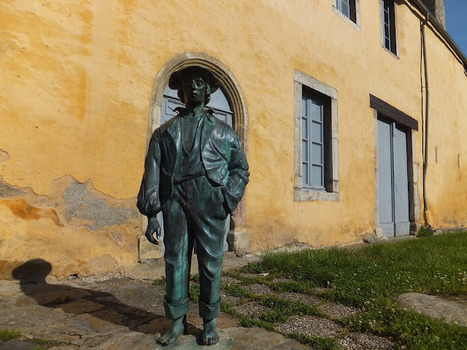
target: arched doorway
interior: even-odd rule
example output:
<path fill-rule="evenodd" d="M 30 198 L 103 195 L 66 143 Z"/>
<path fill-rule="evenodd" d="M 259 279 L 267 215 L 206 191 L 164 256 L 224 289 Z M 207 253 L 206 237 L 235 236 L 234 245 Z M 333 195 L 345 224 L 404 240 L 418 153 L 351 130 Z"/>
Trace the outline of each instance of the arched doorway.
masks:
<path fill-rule="evenodd" d="M 240 139 L 246 154 L 247 146 L 247 129 L 248 121 L 246 109 L 241 91 L 235 78 L 228 67 L 218 60 L 210 56 L 203 53 L 184 53 L 176 56 L 167 62 L 161 70 L 155 79 L 151 99 L 147 140 L 149 140 L 154 130 L 166 121 L 175 115 L 174 108 L 183 106 L 178 97 L 177 92 L 168 88 L 168 82 L 172 73 L 181 69 L 191 66 L 200 66 L 209 70 L 216 76 L 220 83 L 220 88 L 215 93 L 211 95 L 211 100 L 207 107 L 214 109 L 214 115 L 233 127 Z M 245 215 L 243 200 L 239 205 L 227 228 L 229 239 L 229 245 L 225 244 L 226 251 L 229 246 L 229 250 L 236 250 L 235 245 L 235 238 L 238 234 L 243 238 L 241 244 L 243 251 L 245 246 L 249 246 L 249 240 L 245 243 L 244 238 L 249 236 L 243 228 L 245 224 Z"/>

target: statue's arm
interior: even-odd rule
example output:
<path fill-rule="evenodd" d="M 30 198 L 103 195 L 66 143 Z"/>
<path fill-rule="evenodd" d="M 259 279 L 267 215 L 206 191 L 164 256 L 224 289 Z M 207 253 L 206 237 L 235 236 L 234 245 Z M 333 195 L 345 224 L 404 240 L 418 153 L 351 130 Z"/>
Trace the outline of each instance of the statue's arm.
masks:
<path fill-rule="evenodd" d="M 160 163 L 161 157 L 160 140 L 156 129 L 156 131 L 151 139 L 145 161 L 145 169 L 137 199 L 137 207 L 142 214 L 148 217 L 148 226 L 145 235 L 150 242 L 154 244 L 158 244 L 157 240 L 152 236 L 156 233 L 156 238 L 160 240 L 161 233 L 161 229 L 156 216 L 161 209 L 159 190 L 160 176 Z"/>
<path fill-rule="evenodd" d="M 249 181 L 249 166 L 245 155 L 243 151 L 238 137 L 235 135 L 232 145 L 228 167 L 229 171 L 229 176 L 226 185 L 222 188 L 224 195 L 226 204 L 228 207 L 231 214 L 234 211 L 244 194 L 245 188 Z"/>

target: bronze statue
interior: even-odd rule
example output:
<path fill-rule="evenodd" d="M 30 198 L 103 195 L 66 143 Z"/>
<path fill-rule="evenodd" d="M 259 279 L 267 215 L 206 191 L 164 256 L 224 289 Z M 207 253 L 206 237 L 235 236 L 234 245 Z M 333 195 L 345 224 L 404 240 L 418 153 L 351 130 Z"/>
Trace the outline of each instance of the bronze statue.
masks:
<path fill-rule="evenodd" d="M 164 236 L 166 271 L 166 296 L 164 302 L 167 317 L 173 319 L 172 328 L 158 340 L 161 344 L 167 345 L 175 342 L 182 332 L 186 331 L 186 315 L 189 306 L 188 289 L 193 242 L 196 242 L 200 282 L 199 314 L 203 319 L 204 327 L 202 342 L 206 345 L 213 345 L 219 341 L 216 321 L 220 311 L 220 289 L 225 225 L 228 214 L 232 214 L 243 195 L 249 179 L 248 164 L 237 135 L 228 125 L 213 116 L 213 111 L 205 108 L 211 95 L 219 86 L 218 81 L 210 71 L 200 67 L 192 66 L 173 73 L 169 81 L 169 88 L 178 90 L 178 95 L 186 108 L 178 110 L 179 114 L 155 130 L 151 138 L 145 162 L 145 170 L 138 196 L 138 208 L 142 214 L 148 216 L 148 226 L 145 234 L 150 243 L 158 244 L 161 234 L 161 229 L 156 216 L 162 210 L 165 230 Z"/>

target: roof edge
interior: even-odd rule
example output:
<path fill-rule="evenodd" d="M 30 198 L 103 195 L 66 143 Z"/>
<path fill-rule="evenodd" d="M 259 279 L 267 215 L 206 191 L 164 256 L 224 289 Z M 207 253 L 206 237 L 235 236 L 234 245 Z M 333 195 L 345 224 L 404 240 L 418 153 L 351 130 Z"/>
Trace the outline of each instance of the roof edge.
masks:
<path fill-rule="evenodd" d="M 449 34 L 437 20 L 424 3 L 419 0 L 404 0 L 405 2 L 414 4 L 422 13 L 424 13 L 427 19 L 430 23 L 439 33 L 443 38 L 449 45 L 459 58 L 464 67 L 464 71 L 467 76 L 467 58 L 463 52 L 458 46 Z"/>

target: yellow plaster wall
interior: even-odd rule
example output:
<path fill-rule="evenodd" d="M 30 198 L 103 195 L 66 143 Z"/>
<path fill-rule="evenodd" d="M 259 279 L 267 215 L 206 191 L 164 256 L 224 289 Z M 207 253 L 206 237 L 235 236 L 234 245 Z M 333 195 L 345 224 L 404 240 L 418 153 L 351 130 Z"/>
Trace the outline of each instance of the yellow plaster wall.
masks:
<path fill-rule="evenodd" d="M 464 72 L 462 65 L 458 63 L 451 52 L 434 36 L 432 32 L 428 32 L 427 39 L 428 46 L 427 51 L 429 86 L 429 129 L 427 195 L 430 223 L 435 228 L 449 228 L 467 226 L 467 141 L 465 135 L 467 135 L 467 77 Z"/>
<path fill-rule="evenodd" d="M 66 176 L 81 183 L 89 180 L 96 194 L 132 210 L 142 173 L 152 89 L 155 77 L 172 57 L 185 52 L 202 52 L 216 58 L 229 68 L 241 88 L 248 114 L 248 157 L 251 168 L 251 179 L 245 198 L 246 228 L 250 233 L 252 252 L 298 241 L 317 246 L 348 242 L 373 231 L 375 224 L 375 113 L 369 106 L 369 93 L 376 95 L 420 121 L 420 50 L 419 21 L 406 5 L 398 6 L 399 57 L 382 48 L 380 7 L 377 1 L 360 1 L 361 26 L 357 30 L 334 12 L 330 1 L 207 1 L 92 0 L 76 2 L 11 0 L 0 3 L 0 38 L 2 46 L 0 65 L 0 112 L 2 116 L 0 168 L 3 183 L 21 192 L 28 188 L 28 203 L 33 202 L 43 211 L 54 209 L 62 226 L 58 226 L 49 218 L 40 219 L 43 230 L 15 215 L 5 205 L 0 208 L 0 228 L 8 238 L 0 249 L 0 260 L 12 259 L 11 251 L 22 252 L 25 243 L 21 232 L 27 232 L 32 240 L 47 237 L 48 244 L 39 244 L 27 253 L 20 253 L 17 260 L 41 257 L 63 267 L 63 256 L 72 256 L 72 266 L 63 273 L 77 270 L 94 259 L 112 255 L 117 265 L 136 261 L 135 243 L 141 229 L 138 219 L 128 220 L 120 243 L 112 235 L 116 230 L 112 225 L 93 231 L 80 222 L 69 223 L 63 216 L 66 210 L 48 200 L 53 182 Z M 340 202 L 293 202 L 294 172 L 294 70 L 298 70 L 338 90 L 339 176 Z M 444 227 L 466 225 L 465 201 L 447 204 L 451 193 L 457 193 L 458 186 L 465 186 L 466 144 L 463 138 L 467 125 L 458 117 L 466 108 L 466 80 L 461 67 L 443 45 L 430 37 L 433 130 L 443 130 L 435 136 L 431 147 L 438 145 L 439 163 L 430 167 L 429 198 L 435 222 Z M 421 132 L 414 135 L 414 162 L 421 165 Z M 456 127 L 440 122 L 446 108 L 456 121 Z M 460 153 L 460 170 L 453 160 L 454 154 Z M 24 194 L 15 192 L 14 199 L 23 198 Z M 77 234 L 84 239 L 64 239 Z M 438 185 L 442 177 L 443 191 Z"/>

